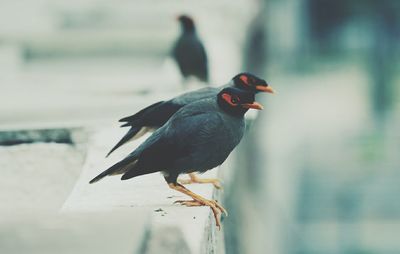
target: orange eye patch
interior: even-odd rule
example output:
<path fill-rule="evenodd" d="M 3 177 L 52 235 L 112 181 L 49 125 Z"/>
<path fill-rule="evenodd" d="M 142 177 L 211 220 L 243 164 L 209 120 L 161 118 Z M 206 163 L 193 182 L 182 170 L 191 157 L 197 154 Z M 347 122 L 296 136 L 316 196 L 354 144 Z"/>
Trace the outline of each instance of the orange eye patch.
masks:
<path fill-rule="evenodd" d="M 248 77 L 245 75 L 241 75 L 240 78 L 243 82 L 245 85 L 249 85 L 248 81 Z"/>
<path fill-rule="evenodd" d="M 222 98 L 229 104 L 232 106 L 237 106 L 237 104 L 240 100 L 239 97 L 235 96 L 231 96 L 230 94 L 224 93 L 223 95 L 222 93 Z"/>

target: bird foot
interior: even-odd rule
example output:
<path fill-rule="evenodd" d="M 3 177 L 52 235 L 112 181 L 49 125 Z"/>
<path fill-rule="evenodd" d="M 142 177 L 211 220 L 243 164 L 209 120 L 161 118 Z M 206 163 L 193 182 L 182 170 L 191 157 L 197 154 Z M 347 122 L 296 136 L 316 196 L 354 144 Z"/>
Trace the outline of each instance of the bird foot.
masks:
<path fill-rule="evenodd" d="M 204 199 L 206 200 L 180 200 L 173 202 L 190 207 L 199 206 L 209 206 L 212 210 L 216 223 L 216 225 L 220 231 L 221 224 L 220 217 L 221 213 L 225 214 L 225 216 L 229 216 L 225 208 L 219 204 L 216 200 L 210 200 Z"/>
<path fill-rule="evenodd" d="M 221 181 L 219 179 L 215 178 L 209 178 L 205 179 L 199 178 L 195 177 L 197 178 L 185 179 L 179 179 L 179 183 L 182 184 L 191 184 L 195 183 L 202 184 L 210 183 L 214 185 L 214 187 L 218 189 L 222 189 Z"/>

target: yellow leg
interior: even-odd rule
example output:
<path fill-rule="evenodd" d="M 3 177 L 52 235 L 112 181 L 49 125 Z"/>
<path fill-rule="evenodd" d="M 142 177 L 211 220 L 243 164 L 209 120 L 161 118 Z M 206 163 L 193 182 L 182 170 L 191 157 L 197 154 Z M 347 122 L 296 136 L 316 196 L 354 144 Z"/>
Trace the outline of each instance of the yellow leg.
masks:
<path fill-rule="evenodd" d="M 201 183 L 199 184 L 209 183 L 213 184 L 215 188 L 220 189 L 222 188 L 222 186 L 219 179 L 212 178 L 204 179 L 200 178 L 194 173 L 190 173 L 188 174 L 190 178 L 191 179 L 181 179 L 180 178 L 179 183 L 184 184 Z"/>
<path fill-rule="evenodd" d="M 209 200 L 204 198 L 199 195 L 194 193 L 186 188 L 182 185 L 178 183 L 168 183 L 169 187 L 180 192 L 185 194 L 193 198 L 193 200 L 180 200 L 175 202 L 175 203 L 179 203 L 183 205 L 190 206 L 209 206 L 211 209 L 213 213 L 216 222 L 216 226 L 217 226 L 219 230 L 221 225 L 220 218 L 221 213 L 227 214 L 227 212 L 217 201 L 213 200 Z"/>

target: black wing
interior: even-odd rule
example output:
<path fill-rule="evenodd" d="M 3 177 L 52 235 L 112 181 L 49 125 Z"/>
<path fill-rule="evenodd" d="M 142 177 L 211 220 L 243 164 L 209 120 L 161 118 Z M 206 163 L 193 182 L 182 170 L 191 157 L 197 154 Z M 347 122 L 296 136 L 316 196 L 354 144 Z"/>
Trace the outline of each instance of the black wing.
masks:
<path fill-rule="evenodd" d="M 135 114 L 130 116 L 125 117 L 119 120 L 119 122 L 123 122 L 132 123 L 138 120 L 145 114 L 151 111 L 152 111 L 161 105 L 165 101 L 159 101 L 161 102 L 157 102 L 141 110 Z"/>
<path fill-rule="evenodd" d="M 198 76 L 200 80 L 207 82 L 209 81 L 208 68 L 208 61 L 206 51 L 203 44 L 199 41 L 198 48 L 198 59 L 196 65 L 198 67 L 196 75 Z"/>
<path fill-rule="evenodd" d="M 120 121 L 124 121 L 128 122 L 122 126 L 129 126 L 136 127 L 140 126 L 155 127 L 159 127 L 165 124 L 173 114 L 175 114 L 178 110 L 184 106 L 184 105 L 174 103 L 170 101 L 163 101 L 152 105 L 142 110 L 136 114 L 132 116 L 121 119 Z"/>
<path fill-rule="evenodd" d="M 206 146 L 207 142 L 214 139 L 214 134 L 220 129 L 220 119 L 216 114 L 202 113 L 197 112 L 189 115 L 184 115 L 174 118 L 164 126 L 156 131 L 150 138 L 143 143 L 143 148 L 139 147 L 141 150 L 139 158 L 137 163 L 133 169 L 129 170 L 122 176 L 122 180 L 128 179 L 142 174 L 143 169 L 149 172 L 166 171 L 174 171 L 176 164 L 190 157 L 193 152 L 199 153 L 199 149 Z"/>
<path fill-rule="evenodd" d="M 129 130 L 115 146 L 110 150 L 106 156 L 107 157 L 114 151 L 124 144 L 128 142 L 130 140 L 135 137 L 137 133 L 141 130 L 142 127 L 140 126 L 136 127 L 131 127 Z"/>
<path fill-rule="evenodd" d="M 174 49 L 173 50 L 172 54 L 176 61 L 183 76 L 186 77 L 192 75 L 197 77 L 203 81 L 208 81 L 208 63 L 206 51 L 202 43 L 199 38 L 195 35 L 187 36 L 189 35 L 184 35 L 179 38 Z"/>

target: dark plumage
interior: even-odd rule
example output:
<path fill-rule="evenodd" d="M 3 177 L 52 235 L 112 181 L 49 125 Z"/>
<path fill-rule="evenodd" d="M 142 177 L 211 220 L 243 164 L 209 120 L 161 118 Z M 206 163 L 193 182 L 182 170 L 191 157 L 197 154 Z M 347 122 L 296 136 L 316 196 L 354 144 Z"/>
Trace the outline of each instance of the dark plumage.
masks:
<path fill-rule="evenodd" d="M 96 182 L 108 175 L 122 174 L 121 180 L 128 179 L 142 175 L 161 171 L 170 187 L 191 196 L 196 204 L 211 206 L 219 227 L 219 220 L 216 209 L 225 211 L 222 207 L 191 192 L 177 182 L 178 175 L 183 173 L 204 172 L 223 163 L 228 156 L 240 141 L 243 135 L 245 126 L 244 115 L 249 108 L 262 109 L 261 105 L 254 101 L 254 93 L 230 87 L 222 90 L 218 95 L 191 103 L 182 108 L 169 119 L 167 123 L 157 130 L 142 144 L 125 158 L 91 180 L 90 184 Z M 180 202 L 189 205 L 186 201 Z"/>
<path fill-rule="evenodd" d="M 186 15 L 181 15 L 178 19 L 181 25 L 182 32 L 180 36 L 175 43 L 172 51 L 172 55 L 177 63 L 183 77 L 187 79 L 190 75 L 196 77 L 202 81 L 208 82 L 208 63 L 206 51 L 201 40 L 198 36 L 196 32 L 196 28 L 194 22 L 192 18 Z"/>
<path fill-rule="evenodd" d="M 161 101 L 153 104 L 143 109 L 137 113 L 119 120 L 121 122 L 125 122 L 121 127 L 131 126 L 130 130 L 125 135 L 111 150 L 107 155 L 108 156 L 119 147 L 129 141 L 139 137 L 148 131 L 159 128 L 167 122 L 173 114 L 175 114 L 179 109 L 188 104 L 202 99 L 217 95 L 222 88 L 231 86 L 256 93 L 257 92 L 273 92 L 265 80 L 261 79 L 256 76 L 249 73 L 240 73 L 233 78 L 229 83 L 219 88 L 206 87 L 195 91 L 186 93 L 167 101 Z"/>

